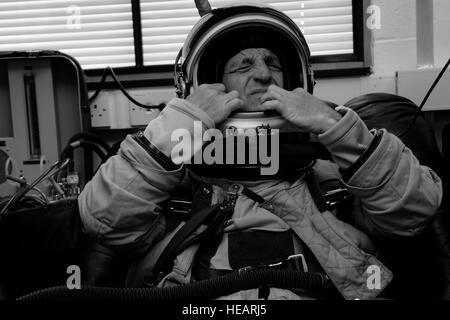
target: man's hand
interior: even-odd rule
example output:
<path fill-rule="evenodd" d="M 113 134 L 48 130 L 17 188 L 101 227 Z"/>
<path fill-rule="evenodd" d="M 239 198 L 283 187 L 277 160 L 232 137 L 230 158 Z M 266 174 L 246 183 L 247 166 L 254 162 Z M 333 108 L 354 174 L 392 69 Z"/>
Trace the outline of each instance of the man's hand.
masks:
<path fill-rule="evenodd" d="M 281 114 L 284 118 L 305 131 L 317 134 L 323 133 L 329 129 L 341 119 L 341 115 L 329 106 L 323 101 L 313 96 L 300 87 L 292 91 L 285 90 L 275 85 L 270 85 L 266 93 L 261 98 L 261 106 L 263 110 L 275 110 Z"/>
<path fill-rule="evenodd" d="M 208 114 L 213 121 L 217 124 L 223 121 L 228 117 L 230 113 L 243 106 L 243 101 L 238 98 L 239 94 L 236 90 L 231 91 L 228 93 L 225 92 L 225 86 L 222 84 L 216 83 L 218 84 L 202 84 L 190 95 L 185 99 L 189 102 L 195 105 Z"/>

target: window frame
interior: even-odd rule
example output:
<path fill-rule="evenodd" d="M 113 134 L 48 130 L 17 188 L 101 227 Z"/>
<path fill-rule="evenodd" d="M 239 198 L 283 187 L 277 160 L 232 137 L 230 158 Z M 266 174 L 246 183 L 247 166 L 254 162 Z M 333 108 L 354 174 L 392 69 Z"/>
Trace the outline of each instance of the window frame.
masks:
<path fill-rule="evenodd" d="M 371 32 L 365 26 L 365 16 L 367 9 L 370 4 L 370 0 L 352 0 L 353 32 L 354 54 L 348 54 L 329 55 L 312 57 L 311 61 L 316 79 L 317 78 L 344 77 L 349 76 L 365 76 L 371 74 L 371 68 L 369 67 L 371 60 L 370 44 Z M 173 73 L 174 69 L 173 65 L 144 66 L 141 21 L 140 0 L 130 0 L 132 7 L 133 29 L 135 60 L 135 66 L 113 68 L 116 74 L 120 76 L 120 80 L 124 86 L 129 88 L 142 87 L 149 87 L 170 86 L 174 85 Z M 105 69 L 92 69 L 84 70 L 89 91 L 95 89 Z M 109 77 L 104 84 L 105 89 L 117 87 Z"/>

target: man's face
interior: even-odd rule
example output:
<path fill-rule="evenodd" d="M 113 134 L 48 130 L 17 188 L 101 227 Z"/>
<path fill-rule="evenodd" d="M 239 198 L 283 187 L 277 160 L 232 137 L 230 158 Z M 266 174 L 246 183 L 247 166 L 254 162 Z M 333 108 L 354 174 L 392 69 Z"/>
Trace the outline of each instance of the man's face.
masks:
<path fill-rule="evenodd" d="M 274 53 L 267 49 L 263 48 L 250 48 L 241 51 L 230 59 L 227 63 L 224 70 L 223 82 L 228 92 L 236 89 L 239 93 L 239 98 L 244 101 L 244 106 L 243 110 L 250 111 L 257 111 L 261 105 L 260 98 L 266 92 L 269 85 L 274 84 L 283 88 L 283 73 L 280 60 Z"/>

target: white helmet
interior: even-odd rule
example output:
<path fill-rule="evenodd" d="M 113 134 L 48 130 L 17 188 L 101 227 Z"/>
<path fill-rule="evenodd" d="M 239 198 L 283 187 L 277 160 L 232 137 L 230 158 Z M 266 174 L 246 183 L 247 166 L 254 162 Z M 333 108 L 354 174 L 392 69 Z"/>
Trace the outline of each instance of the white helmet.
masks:
<path fill-rule="evenodd" d="M 177 95 L 182 98 L 188 97 L 191 91 L 203 83 L 221 83 L 225 65 L 229 59 L 241 50 L 252 47 L 263 47 L 271 50 L 278 56 L 282 64 L 284 75 L 285 89 L 292 90 L 298 87 L 302 87 L 310 93 L 313 93 L 314 81 L 313 72 L 309 62 L 310 58 L 310 52 L 305 39 L 298 26 L 285 14 L 269 6 L 251 3 L 253 4 L 238 4 L 211 10 L 203 15 L 190 32 L 175 62 L 175 85 L 177 89 Z"/>
<path fill-rule="evenodd" d="M 189 33 L 182 49 L 178 54 L 175 64 L 175 83 L 178 97 L 185 98 L 202 83 L 222 83 L 225 66 L 229 59 L 242 50 L 249 48 L 267 48 L 277 55 L 281 63 L 284 77 L 284 89 L 289 90 L 301 87 L 312 94 L 314 85 L 313 72 L 310 63 L 310 51 L 299 27 L 285 14 L 271 7 L 259 4 L 237 4 L 212 10 L 207 0 L 196 0 L 197 7 L 202 17 Z M 293 172 L 302 171 L 309 167 L 318 156 L 318 147 L 309 141 L 309 133 L 303 132 L 275 112 L 261 111 L 232 112 L 234 113 L 216 127 L 224 132 L 228 129 L 270 129 L 278 129 L 280 133 L 280 166 L 279 175 L 292 176 Z M 233 178 L 234 180 L 268 178 L 260 175 L 260 169 L 264 165 L 247 163 L 247 158 L 245 163 L 230 165 L 221 164 L 205 165 L 191 165 L 191 169 L 197 173 L 205 176 Z M 258 148 L 258 144 L 251 146 L 249 141 L 246 150 Z"/>

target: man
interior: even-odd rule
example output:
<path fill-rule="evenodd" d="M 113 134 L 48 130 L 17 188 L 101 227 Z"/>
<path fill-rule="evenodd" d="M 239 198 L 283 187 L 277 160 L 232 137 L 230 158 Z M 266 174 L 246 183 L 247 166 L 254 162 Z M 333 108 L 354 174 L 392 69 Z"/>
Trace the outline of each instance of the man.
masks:
<path fill-rule="evenodd" d="M 80 212 L 85 230 L 100 242 L 116 250 L 127 250 L 140 257 L 141 263 L 129 272 L 139 273 L 142 277 L 153 272 L 159 256 L 179 229 L 168 228 L 169 217 L 163 211 L 163 205 L 180 185 L 193 185 L 193 214 L 209 208 L 231 208 L 231 212 L 216 236 L 208 239 L 207 243 L 193 242 L 177 255 L 171 270 L 158 279 L 160 287 L 217 277 L 233 270 L 284 261 L 289 256 L 301 256 L 302 269 L 326 275 L 340 295 L 347 299 L 374 299 L 391 282 L 392 274 L 377 257 L 377 250 L 370 237 L 392 238 L 416 235 L 428 225 L 441 202 L 442 190 L 440 179 L 428 168 L 420 165 L 418 161 L 399 139 L 384 130 L 370 132 L 355 112 L 342 106 L 332 109 L 329 104 L 311 95 L 312 76 L 307 72 L 308 61 L 295 60 L 290 45 L 276 42 L 288 33 L 273 31 L 273 19 L 277 19 L 282 27 L 294 28 L 288 18 L 273 9 L 246 6 L 218 12 L 222 22 L 229 18 L 233 27 L 228 34 L 210 41 L 226 45 L 203 54 L 205 61 L 211 60 L 218 67 L 214 70 L 199 59 L 198 66 L 189 65 L 190 61 L 198 61 L 187 53 L 185 72 L 190 76 L 189 68 L 198 72 L 198 77 L 185 82 L 194 86 L 192 91 L 183 86 L 185 98 L 172 99 L 156 119 L 152 120 L 142 134 L 127 137 L 122 144 L 119 154 L 111 158 L 86 186 L 79 198 Z M 334 162 L 320 160 L 314 161 L 313 172 L 321 182 L 340 181 L 356 199 L 345 213 L 345 221 L 338 220 L 334 208 L 320 208 L 312 184 L 308 182 L 311 171 L 309 167 L 286 176 L 242 177 L 203 176 L 185 167 L 186 158 L 172 152 L 178 142 L 171 139 L 173 131 L 182 128 L 194 134 L 194 121 L 200 121 L 205 131 L 222 123 L 237 109 L 251 112 L 274 110 L 300 131 L 311 135 L 327 148 Z M 299 299 L 319 297 L 313 292 L 298 292 L 271 287 L 264 295 L 259 289 L 237 292 L 224 298 L 256 299 L 260 297 Z M 237 29 L 233 17 L 237 14 L 249 13 L 249 21 L 268 19 L 271 23 Z M 241 42 L 237 40 L 235 30 L 244 36 Z M 194 234 L 201 234 L 205 225 L 195 230 Z M 217 19 L 214 14 L 202 20 Z M 274 32 L 271 43 L 266 40 Z M 371 274 L 377 278 L 370 284 Z M 214 28 L 223 27 L 215 21 Z M 186 41 L 199 40 L 193 36 Z M 195 52 L 195 45 L 188 48 Z M 290 68 L 296 71 L 293 77 Z M 202 69 L 208 72 L 201 76 Z"/>

